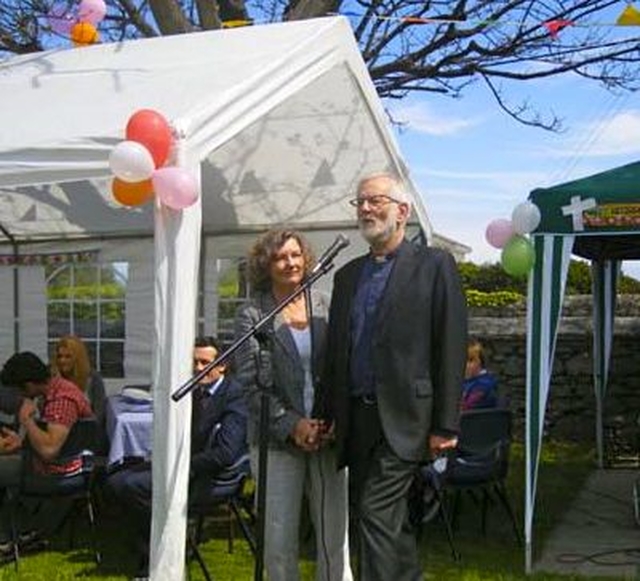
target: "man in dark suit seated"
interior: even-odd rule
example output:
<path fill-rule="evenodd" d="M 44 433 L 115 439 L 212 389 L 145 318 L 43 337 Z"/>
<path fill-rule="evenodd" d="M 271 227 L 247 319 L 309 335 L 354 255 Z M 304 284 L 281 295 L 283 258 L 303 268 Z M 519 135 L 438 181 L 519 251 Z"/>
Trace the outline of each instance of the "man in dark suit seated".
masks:
<path fill-rule="evenodd" d="M 214 479 L 239 460 L 247 451 L 247 420 L 248 412 L 243 392 L 237 382 L 225 376 L 226 364 L 213 367 L 202 379 L 192 394 L 191 460 L 190 465 L 190 499 L 196 491 L 201 495 L 208 486 L 213 486 Z M 152 498 L 152 476 L 150 463 L 143 463 L 123 468 L 108 477 L 108 483 L 136 532 L 140 561 L 136 578 L 148 577 L 149 542 Z M 220 351 L 217 341 L 211 337 L 200 337 L 195 341 L 194 356 L 194 372 L 198 372 L 215 359 Z"/>

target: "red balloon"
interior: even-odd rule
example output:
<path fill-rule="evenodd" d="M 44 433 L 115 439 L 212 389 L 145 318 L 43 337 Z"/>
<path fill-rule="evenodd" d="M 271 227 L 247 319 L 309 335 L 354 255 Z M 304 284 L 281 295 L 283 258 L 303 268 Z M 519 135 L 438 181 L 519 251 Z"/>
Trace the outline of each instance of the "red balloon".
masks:
<path fill-rule="evenodd" d="M 167 160 L 173 140 L 172 132 L 168 122 L 160 113 L 150 109 L 141 109 L 132 115 L 129 120 L 126 127 L 126 139 L 137 142 L 145 146 L 152 155 L 156 168 L 162 167 Z"/>

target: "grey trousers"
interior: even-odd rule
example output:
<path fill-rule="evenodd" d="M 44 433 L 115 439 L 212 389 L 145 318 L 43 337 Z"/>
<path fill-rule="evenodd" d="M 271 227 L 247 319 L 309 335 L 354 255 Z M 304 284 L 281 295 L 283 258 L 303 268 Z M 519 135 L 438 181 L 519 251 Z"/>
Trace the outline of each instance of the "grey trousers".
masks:
<path fill-rule="evenodd" d="M 350 569 L 347 527 L 347 481 L 346 470 L 337 471 L 334 451 L 326 448 L 314 453 L 307 453 L 302 451 L 270 449 L 268 454 L 265 527 L 265 563 L 268 580 L 273 581 L 299 581 L 299 528 L 303 495 L 307 496 L 316 539 L 316 581 L 352 581 L 353 577 Z M 250 450 L 253 474 L 258 475 L 258 449 L 254 445 Z"/>
<path fill-rule="evenodd" d="M 423 579 L 417 548 L 416 534 L 409 521 L 408 493 L 417 469 L 417 464 L 401 460 L 391 449 L 384 438 L 380 425 L 377 406 L 360 403 L 353 406 L 351 414 L 351 430 L 348 442 L 348 460 L 350 480 L 350 506 L 357 535 L 358 581 L 419 581 Z"/>

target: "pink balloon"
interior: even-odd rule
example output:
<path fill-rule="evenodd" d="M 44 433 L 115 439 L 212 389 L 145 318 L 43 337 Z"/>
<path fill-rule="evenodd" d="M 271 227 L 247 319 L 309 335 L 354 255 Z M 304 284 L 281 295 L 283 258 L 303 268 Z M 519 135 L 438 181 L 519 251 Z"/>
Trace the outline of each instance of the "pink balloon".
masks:
<path fill-rule="evenodd" d="M 487 227 L 485 233 L 485 237 L 488 243 L 494 247 L 499 249 L 503 248 L 514 233 L 511 221 L 506 219 L 494 219 Z"/>
<path fill-rule="evenodd" d="M 154 172 L 152 178 L 153 189 L 163 204 L 175 210 L 183 209 L 195 203 L 198 198 L 198 187 L 197 182 L 193 175 L 183 168 L 175 167 L 163 167 Z"/>
<path fill-rule="evenodd" d="M 74 15 L 67 11 L 66 5 L 56 4 L 52 6 L 47 15 L 47 22 L 52 31 L 61 35 L 68 36 L 72 27 L 76 21 Z"/>
<path fill-rule="evenodd" d="M 78 10 L 78 22 L 87 22 L 96 25 L 104 19 L 107 9 L 104 0 L 81 0 Z"/>

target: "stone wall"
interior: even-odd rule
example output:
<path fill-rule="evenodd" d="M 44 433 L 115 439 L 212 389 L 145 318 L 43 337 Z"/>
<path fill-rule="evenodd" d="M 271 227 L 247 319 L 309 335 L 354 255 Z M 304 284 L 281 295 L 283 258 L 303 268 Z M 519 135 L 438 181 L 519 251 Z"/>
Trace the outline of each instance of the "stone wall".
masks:
<path fill-rule="evenodd" d="M 549 436 L 573 440 L 595 441 L 595 402 L 592 374 L 592 305 L 590 296 L 567 296 L 565 300 L 557 345 L 544 431 Z M 502 396 L 508 400 L 514 412 L 516 438 L 524 434 L 525 400 L 526 312 L 525 304 L 495 309 L 470 309 L 469 334 L 483 341 L 487 356 L 487 367 L 498 376 Z M 618 432 L 628 444 L 636 446 L 639 431 L 637 419 L 640 413 L 640 298 L 636 296 L 620 296 L 617 307 L 609 382 L 604 417 L 608 424 L 615 422 Z"/>

